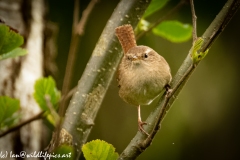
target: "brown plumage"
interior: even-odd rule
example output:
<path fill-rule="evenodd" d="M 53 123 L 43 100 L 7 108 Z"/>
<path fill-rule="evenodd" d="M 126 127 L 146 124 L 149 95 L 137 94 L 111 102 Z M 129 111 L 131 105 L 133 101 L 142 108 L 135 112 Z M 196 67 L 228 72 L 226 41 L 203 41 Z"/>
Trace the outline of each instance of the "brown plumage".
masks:
<path fill-rule="evenodd" d="M 149 47 L 145 46 L 136 46 L 135 38 L 134 37 L 132 28 L 129 24 L 116 28 L 116 34 L 118 37 L 124 51 L 124 56 L 119 66 L 117 78 L 119 86 L 119 96 L 126 102 L 130 104 L 138 107 L 138 119 L 139 129 L 143 132 L 147 134 L 142 127 L 145 123 L 141 121 L 140 110 L 140 105 L 147 105 L 151 103 L 171 81 L 172 77 L 170 72 L 170 68 L 166 60 L 155 51 Z"/>

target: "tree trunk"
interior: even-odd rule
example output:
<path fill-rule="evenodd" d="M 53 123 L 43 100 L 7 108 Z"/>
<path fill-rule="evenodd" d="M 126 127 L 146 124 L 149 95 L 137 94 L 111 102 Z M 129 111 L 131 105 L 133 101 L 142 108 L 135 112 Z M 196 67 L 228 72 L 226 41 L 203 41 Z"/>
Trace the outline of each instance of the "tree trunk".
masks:
<path fill-rule="evenodd" d="M 40 110 L 33 97 L 34 88 L 34 84 L 37 79 L 43 76 L 43 37 L 44 28 L 43 24 L 44 8 L 44 0 L 0 0 L 0 17 L 5 23 L 13 28 L 18 30 L 20 34 L 24 36 L 25 40 L 25 44 L 24 45 L 27 50 L 28 54 L 23 57 L 19 57 L 11 59 L 4 60 L 0 62 L 0 96 L 5 95 L 16 98 L 20 100 L 21 110 L 21 121 L 27 119 L 40 112 Z M 0 151 L 6 151 L 18 154 L 22 151 L 25 151 L 29 154 L 35 151 L 39 151 L 41 148 L 41 140 L 42 130 L 41 121 L 35 121 L 23 127 L 19 131 L 9 134 L 4 137 L 0 139 Z"/>

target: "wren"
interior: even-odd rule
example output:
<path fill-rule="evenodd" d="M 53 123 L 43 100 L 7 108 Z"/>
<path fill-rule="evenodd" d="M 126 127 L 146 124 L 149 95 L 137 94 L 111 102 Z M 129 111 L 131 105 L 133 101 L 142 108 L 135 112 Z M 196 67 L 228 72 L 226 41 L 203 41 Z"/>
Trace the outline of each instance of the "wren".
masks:
<path fill-rule="evenodd" d="M 127 24 L 127 25 L 120 26 L 115 29 L 116 35 L 118 38 L 124 52 L 124 55 L 118 69 L 117 78 L 119 89 L 119 96 L 127 103 L 138 107 L 138 124 L 139 130 L 147 135 L 150 135 L 143 129 L 143 125 L 147 123 L 141 121 L 140 105 L 149 105 L 165 88 L 167 89 L 172 78 L 170 68 L 167 62 L 164 58 L 151 48 L 147 46 L 137 46 L 132 26 Z"/>

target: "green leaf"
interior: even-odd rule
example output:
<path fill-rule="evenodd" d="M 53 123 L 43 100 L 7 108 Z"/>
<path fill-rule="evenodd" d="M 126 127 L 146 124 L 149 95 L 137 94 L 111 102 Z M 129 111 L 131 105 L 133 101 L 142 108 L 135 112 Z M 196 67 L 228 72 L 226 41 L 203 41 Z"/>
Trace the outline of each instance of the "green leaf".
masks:
<path fill-rule="evenodd" d="M 145 18 L 149 16 L 155 12 L 159 10 L 163 7 L 165 6 L 165 4 L 169 1 L 167 0 L 152 0 L 152 1 L 149 6 L 145 12 L 143 16 L 143 18 Z"/>
<path fill-rule="evenodd" d="M 178 21 L 165 21 L 161 23 L 158 26 L 153 29 L 153 33 L 166 39 L 172 42 L 178 43 L 186 41 L 190 39 L 192 35 L 192 26 L 188 24 L 184 24 Z"/>
<path fill-rule="evenodd" d="M 6 59 L 9 58 L 13 58 L 19 56 L 23 56 L 27 54 L 27 50 L 25 49 L 19 48 L 19 47 L 11 51 L 4 54 L 0 55 L 0 60 Z"/>
<path fill-rule="evenodd" d="M 24 43 L 24 40 L 22 36 L 9 28 L 7 25 L 1 24 L 0 25 L 0 55 L 1 55 L 11 51 L 12 50 L 20 46 Z"/>
<path fill-rule="evenodd" d="M 0 128 L 2 128 L 6 126 L 8 126 L 8 127 L 13 124 L 14 120 L 16 120 L 17 116 L 13 114 L 16 113 L 20 108 L 20 101 L 18 99 L 14 99 L 6 96 L 1 96 L 0 99 Z"/>
<path fill-rule="evenodd" d="M 46 111 L 50 110 L 49 109 L 46 99 L 46 96 L 49 96 L 51 104 L 54 108 L 57 108 L 57 103 L 59 102 L 60 98 L 60 92 L 57 90 L 55 81 L 54 80 L 50 75 L 48 78 L 41 78 L 36 81 L 34 87 L 35 88 L 34 97 L 36 101 L 39 105 L 42 110 Z"/>
<path fill-rule="evenodd" d="M 53 156 L 53 160 L 73 160 L 74 158 L 74 150 L 72 146 L 66 145 L 62 145 L 58 147 L 57 147 L 53 154 L 54 155 L 56 156 Z"/>
<path fill-rule="evenodd" d="M 115 160 L 119 157 L 118 153 L 115 152 L 115 148 L 110 144 L 107 143 L 107 142 L 100 140 L 94 140 L 90 142 L 83 145 L 82 149 L 84 156 L 86 160 Z"/>

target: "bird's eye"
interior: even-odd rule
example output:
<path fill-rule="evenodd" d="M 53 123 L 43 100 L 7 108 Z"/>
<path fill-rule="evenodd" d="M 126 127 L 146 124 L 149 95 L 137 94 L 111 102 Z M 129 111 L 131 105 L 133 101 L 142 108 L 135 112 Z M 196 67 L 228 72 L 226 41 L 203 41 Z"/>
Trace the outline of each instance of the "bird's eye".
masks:
<path fill-rule="evenodd" d="M 148 58 L 148 53 L 144 53 L 144 58 Z"/>

